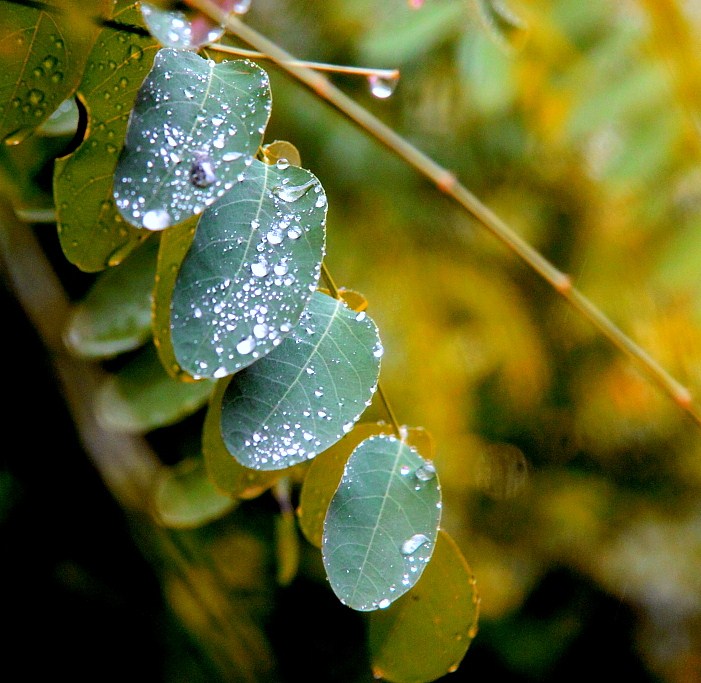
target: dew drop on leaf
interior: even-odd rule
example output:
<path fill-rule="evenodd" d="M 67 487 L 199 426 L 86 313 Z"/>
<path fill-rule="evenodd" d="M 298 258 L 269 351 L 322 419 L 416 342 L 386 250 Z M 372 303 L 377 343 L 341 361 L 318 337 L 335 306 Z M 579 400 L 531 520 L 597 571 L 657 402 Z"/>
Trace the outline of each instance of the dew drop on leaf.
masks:
<path fill-rule="evenodd" d="M 243 339 L 237 344 L 236 349 L 240 354 L 245 355 L 251 353 L 254 349 L 256 345 L 256 338 L 252 336 L 248 336 Z"/>
<path fill-rule="evenodd" d="M 158 231 L 165 229 L 171 224 L 171 218 L 168 212 L 164 209 L 154 209 L 145 213 L 142 220 L 143 227 L 149 230 Z"/>
<path fill-rule="evenodd" d="M 415 534 L 402 543 L 401 550 L 402 555 L 408 556 L 412 555 L 423 545 L 429 541 L 428 537 L 424 534 L 419 533 Z"/>
<path fill-rule="evenodd" d="M 316 180 L 312 179 L 305 183 L 300 185 L 294 186 L 289 185 L 289 186 L 282 185 L 273 189 L 274 194 L 285 202 L 291 203 L 296 201 L 306 194 L 309 189 L 316 184 Z"/>
<path fill-rule="evenodd" d="M 289 161 L 285 158 L 281 158 L 277 160 L 276 164 L 276 168 L 279 170 L 283 170 L 288 169 L 290 165 Z"/>
<path fill-rule="evenodd" d="M 418 468 L 415 473 L 416 478 L 424 482 L 429 481 L 435 478 L 436 474 L 436 469 L 432 462 L 428 461 L 426 463 Z"/>
<path fill-rule="evenodd" d="M 212 158 L 206 154 L 202 153 L 196 153 L 195 158 L 190 169 L 190 182 L 197 187 L 204 188 L 214 183 L 217 179 L 214 169 Z"/>

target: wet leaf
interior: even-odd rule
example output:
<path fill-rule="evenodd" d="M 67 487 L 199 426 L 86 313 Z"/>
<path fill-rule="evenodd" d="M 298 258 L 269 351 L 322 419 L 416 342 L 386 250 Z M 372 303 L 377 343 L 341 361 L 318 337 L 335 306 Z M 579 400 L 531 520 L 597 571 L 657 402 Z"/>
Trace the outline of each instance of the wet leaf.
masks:
<path fill-rule="evenodd" d="M 199 213 L 229 189 L 251 162 L 262 140 L 262 135 L 270 115 L 271 101 L 268 76 L 261 68 L 247 60 L 225 61 L 218 64 L 187 51 L 163 48 L 157 54 L 151 71 L 141 86 L 130 119 L 125 144 L 114 175 L 114 196 L 121 215 L 131 224 L 151 230 L 161 230 Z"/>
<path fill-rule="evenodd" d="M 301 166 L 301 157 L 299 152 L 295 146 L 291 143 L 286 141 L 275 141 L 262 147 L 263 159 L 265 163 L 272 165 L 278 164 L 282 166 L 286 164 L 293 166 Z"/>
<path fill-rule="evenodd" d="M 156 485 L 153 503 L 160 523 L 170 528 L 195 528 L 220 518 L 235 507 L 237 501 L 218 492 L 208 478 L 202 462 L 194 458 L 183 461 L 173 468 L 167 468 Z"/>
<path fill-rule="evenodd" d="M 178 382 L 167 375 L 163 369 L 152 346 L 148 346 L 115 375 L 111 377 L 100 387 L 96 399 L 96 414 L 100 422 L 106 429 L 134 433 L 142 433 L 174 423 L 205 405 L 214 385 L 209 380 L 193 383 Z"/>
<path fill-rule="evenodd" d="M 61 103 L 42 126 L 37 130 L 38 134 L 48 137 L 53 136 L 57 136 L 72 135 L 76 133 L 79 123 L 79 111 L 75 98 L 69 98 Z"/>
<path fill-rule="evenodd" d="M 369 438 L 357 447 L 347 463 L 339 486 L 331 501 L 325 521 L 322 548 L 323 561 L 332 588 L 339 599 L 353 609 L 367 611 L 387 607 L 416 584 L 434 552 L 441 512 L 441 492 L 435 470 L 416 450 L 394 437 L 381 435 Z"/>
<path fill-rule="evenodd" d="M 173 294 L 171 314 L 172 343 L 177 363 L 192 376 L 220 378 L 247 366 L 271 351 L 297 322 L 318 281 L 325 243 L 326 197 L 317 179 L 306 170 L 293 167 L 281 170 L 254 160 L 231 190 L 202 214 L 193 243 L 181 267 Z"/>
<path fill-rule="evenodd" d="M 49 118 L 59 105 L 73 93 L 80 79 L 83 67 L 94 32 L 72 22 L 71 3 L 66 0 L 54 0 L 50 9 L 4 3 L 0 18 L 0 140 L 10 144 L 18 144 Z"/>
<path fill-rule="evenodd" d="M 152 238 L 127 258 L 119 267 L 101 273 L 84 299 L 74 308 L 64 334 L 67 346 L 76 354 L 88 358 L 106 358 L 137 348 L 151 337 L 151 295 L 154 285 L 155 270 L 158 241 Z"/>
<path fill-rule="evenodd" d="M 195 234 L 197 217 L 193 217 L 161 234 L 157 262 L 155 286 L 153 292 L 152 324 L 155 344 L 163 366 L 171 376 L 182 381 L 194 381 L 192 377 L 181 368 L 176 359 L 172 344 L 170 324 L 172 294 L 175 287 L 179 269 L 185 256 L 191 245 Z"/>
<path fill-rule="evenodd" d="M 218 381 L 211 396 L 203 430 L 203 454 L 208 475 L 216 487 L 222 492 L 238 498 L 248 499 L 256 497 L 271 487 L 283 474 L 279 471 L 260 471 L 247 468 L 240 464 L 228 451 L 223 441 L 220 428 L 222 397 L 231 378 Z"/>
<path fill-rule="evenodd" d="M 165 10 L 148 3 L 141 3 L 142 16 L 147 27 L 153 36 L 157 38 L 162 45 L 178 49 L 197 49 L 203 45 L 216 40 L 224 33 L 223 28 L 205 19 L 202 15 L 190 16 L 181 10 Z"/>
<path fill-rule="evenodd" d="M 322 542 L 324 519 L 330 502 L 341 480 L 346 462 L 355 448 L 363 441 L 371 436 L 380 434 L 393 435 L 393 426 L 387 423 L 358 423 L 352 431 L 313 460 L 304 481 L 300 495 L 300 501 L 297 513 L 300 527 L 306 539 L 315 546 L 321 547 Z M 423 428 L 412 428 L 407 430 L 405 440 L 421 452 L 425 452 L 427 456 L 432 457 L 432 448 L 428 451 L 422 449 L 429 438 Z"/>
<path fill-rule="evenodd" d="M 113 174 L 124 138 L 129 114 L 137 91 L 150 66 L 158 44 L 150 38 L 107 28 L 101 31 L 88 59 L 84 76 L 78 90 L 88 113 L 88 127 L 84 140 L 75 152 L 56 161 L 54 173 L 54 193 L 61 246 L 67 259 L 84 271 L 94 272 L 117 264 L 133 250 L 144 236 L 125 222 L 117 212 L 112 199 Z M 112 18 L 125 24 L 140 25 L 140 15 L 135 3 L 122 0 L 117 3 Z"/>
<path fill-rule="evenodd" d="M 377 328 L 369 317 L 354 312 L 343 303 L 318 292 L 314 294 L 298 325 L 273 352 L 234 376 L 225 393 L 222 406 L 221 430 L 227 448 L 244 466 L 264 470 L 279 470 L 307 461 L 339 440 L 350 431 L 370 401 L 378 380 L 381 350 Z"/>
<path fill-rule="evenodd" d="M 370 617 L 369 643 L 373 673 L 379 678 L 396 683 L 422 683 L 435 680 L 456 669 L 476 634 L 479 602 L 472 573 L 455 542 L 446 532 L 441 530 L 438 534 L 435 551 L 430 562 L 416 586 L 387 609 L 373 612 Z"/>

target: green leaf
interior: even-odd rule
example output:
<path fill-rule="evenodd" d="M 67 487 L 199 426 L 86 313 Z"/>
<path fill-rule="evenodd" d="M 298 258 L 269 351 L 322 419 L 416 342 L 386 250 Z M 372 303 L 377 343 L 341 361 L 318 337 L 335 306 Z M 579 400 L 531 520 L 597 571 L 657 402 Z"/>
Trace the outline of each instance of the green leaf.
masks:
<path fill-rule="evenodd" d="M 138 348 L 151 337 L 151 295 L 154 285 L 158 240 L 150 239 L 117 268 L 107 270 L 99 276 L 86 296 L 73 310 L 64 335 L 67 345 L 75 354 L 88 358 L 107 358 Z"/>
<path fill-rule="evenodd" d="M 220 518 L 236 506 L 236 501 L 218 492 L 208 478 L 201 460 L 193 458 L 183 461 L 173 468 L 166 468 L 163 475 L 157 483 L 154 492 L 154 506 L 159 522 L 165 526 L 173 528 L 195 528 Z"/>
<path fill-rule="evenodd" d="M 100 387 L 96 399 L 96 414 L 101 424 L 107 429 L 135 433 L 142 433 L 174 423 L 204 406 L 213 388 L 213 383 L 209 381 L 192 383 L 176 381 L 166 374 L 153 347 L 149 345 L 115 375 L 111 377 Z"/>
<path fill-rule="evenodd" d="M 38 134 L 47 137 L 55 137 L 67 135 L 74 135 L 78 129 L 79 121 L 79 110 L 75 98 L 72 97 L 63 101 L 42 126 L 37 130 Z"/>
<path fill-rule="evenodd" d="M 91 40 L 95 36 L 92 31 L 77 30 L 68 11 L 70 3 L 65 0 L 53 0 L 52 6 L 53 11 L 5 3 L 0 14 L 0 140 L 10 144 L 18 143 L 49 118 L 59 105 L 73 93 L 80 78 Z"/>
<path fill-rule="evenodd" d="M 220 38 L 224 31 L 222 27 L 216 25 L 201 14 L 191 17 L 181 10 L 167 10 L 161 9 L 149 3 L 141 2 L 142 16 L 150 32 L 165 46 L 180 49 L 196 49 L 205 44 L 210 43 Z"/>
<path fill-rule="evenodd" d="M 387 609 L 374 612 L 370 616 L 369 639 L 372 667 L 375 677 L 395 683 L 422 683 L 435 680 L 447 673 L 455 671 L 476 634 L 479 602 L 472 573 L 455 542 L 446 532 L 441 530 L 438 535 L 435 551 L 420 580 L 410 592 L 399 599 Z"/>
<path fill-rule="evenodd" d="M 488 33 L 497 45 L 507 49 L 520 48 L 524 43 L 528 34 L 528 27 L 525 21 L 511 10 L 507 4 L 507 0 L 477 0 L 477 7 L 479 15 Z"/>
<path fill-rule="evenodd" d="M 352 431 L 313 460 L 305 478 L 300 494 L 300 501 L 297 512 L 300 528 L 306 539 L 317 547 L 321 547 L 324 521 L 328 507 L 342 477 L 345 465 L 351 454 L 360 443 L 371 436 L 381 434 L 390 435 L 394 432 L 392 425 L 383 422 L 357 424 Z M 404 441 L 432 457 L 433 451 L 428 433 L 422 428 L 407 429 Z"/>
<path fill-rule="evenodd" d="M 88 112 L 89 120 L 85 138 L 75 152 L 56 161 L 54 173 L 54 192 L 60 241 L 66 258 L 84 271 L 95 272 L 117 264 L 135 248 L 145 235 L 125 222 L 117 212 L 112 197 L 113 175 L 136 93 L 150 67 L 157 45 L 153 39 L 107 27 L 101 32 L 89 57 L 84 76 L 78 90 Z M 140 25 L 140 14 L 135 3 L 122 0 L 117 3 L 112 19 L 126 24 Z"/>
<path fill-rule="evenodd" d="M 434 550 L 441 513 L 441 493 L 434 467 L 414 449 L 395 437 L 381 435 L 369 438 L 357 447 L 346 465 L 342 479 L 329 507 L 325 521 L 322 548 L 323 561 L 332 588 L 341 601 L 356 610 L 368 611 L 386 607 L 409 590 L 419 579 Z"/>
<path fill-rule="evenodd" d="M 369 403 L 377 384 L 382 346 L 374 322 L 363 314 L 357 314 L 340 301 L 317 292 L 313 296 L 298 325 L 273 352 L 234 376 L 223 398 L 221 428 L 226 448 L 246 467 L 264 470 L 283 469 L 308 460 L 338 441 L 349 432 Z"/>
<path fill-rule="evenodd" d="M 222 399 L 227 386 L 231 378 L 226 378 L 217 383 L 211 396 L 203 430 L 203 437 L 202 446 L 205 463 L 208 475 L 216 487 L 222 492 L 238 498 L 248 499 L 257 497 L 272 486 L 283 474 L 279 471 L 262 471 L 249 469 L 240 464 L 228 451 L 223 441 L 220 428 Z"/>
<path fill-rule="evenodd" d="M 254 160 L 231 190 L 202 214 L 192 245 L 181 267 L 173 294 L 171 314 L 172 342 L 177 363 L 192 376 L 220 378 L 247 366 L 273 349 L 297 322 L 318 281 L 325 245 L 326 197 L 317 179 L 306 170 L 292 167 L 282 169 Z"/>
<path fill-rule="evenodd" d="M 163 48 L 157 54 L 151 71 L 143 82 L 131 115 L 124 148 L 114 174 L 114 196 L 121 215 L 131 224 L 151 230 L 161 230 L 197 214 L 232 187 L 257 152 L 270 114 L 271 102 L 268 74 L 248 60 L 226 61 L 218 64 L 187 51 Z"/>
<path fill-rule="evenodd" d="M 275 542 L 277 565 L 277 581 L 280 586 L 288 586 L 296 577 L 299 569 L 300 553 L 300 543 L 295 516 L 292 510 L 285 510 L 275 518 Z"/>

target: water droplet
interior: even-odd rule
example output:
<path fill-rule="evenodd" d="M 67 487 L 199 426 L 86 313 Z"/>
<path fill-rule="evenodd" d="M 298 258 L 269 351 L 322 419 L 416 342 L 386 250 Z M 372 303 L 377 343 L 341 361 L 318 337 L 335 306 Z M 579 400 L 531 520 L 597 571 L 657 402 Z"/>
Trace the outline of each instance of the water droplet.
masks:
<path fill-rule="evenodd" d="M 196 153 L 195 158 L 190 168 L 190 182 L 194 185 L 201 188 L 207 187 L 216 181 L 217 177 L 214 172 L 213 159 L 204 153 Z"/>
<path fill-rule="evenodd" d="M 282 185 L 273 189 L 274 194 L 285 202 L 291 203 L 296 201 L 306 194 L 309 189 L 316 184 L 316 180 L 313 179 L 303 184 L 294 186 L 288 185 Z"/>
<path fill-rule="evenodd" d="M 163 209 L 154 209 L 145 213 L 142 220 L 143 227 L 149 230 L 158 231 L 165 229 L 171 224 L 171 218 L 168 212 Z"/>
<path fill-rule="evenodd" d="M 246 355 L 252 352 L 256 345 L 256 339 L 252 336 L 249 335 L 243 339 L 237 344 L 236 349 L 241 355 Z"/>
<path fill-rule="evenodd" d="M 426 535 L 418 533 L 419 534 L 415 534 L 402 543 L 401 550 L 402 555 L 408 556 L 412 555 L 423 545 L 430 541 Z"/>
<path fill-rule="evenodd" d="M 228 152 L 224 154 L 221 157 L 223 161 L 228 162 L 238 159 L 243 156 L 243 153 L 239 152 Z"/>
<path fill-rule="evenodd" d="M 385 609 L 390 606 L 391 602 L 388 598 L 383 598 L 385 599 L 380 600 L 377 606 L 378 606 L 379 609 Z"/>
<path fill-rule="evenodd" d="M 294 240 L 299 238 L 301 236 L 302 232 L 301 228 L 297 226 L 293 226 L 288 230 L 287 235 L 290 239 Z"/>
<path fill-rule="evenodd" d="M 435 478 L 436 474 L 436 469 L 431 461 L 425 461 L 427 462 L 416 470 L 415 475 L 420 481 L 426 482 L 431 480 Z"/>
<path fill-rule="evenodd" d="M 232 6 L 232 11 L 237 14 L 240 15 L 246 14 L 249 10 L 252 4 L 252 0 L 235 0 Z"/>
<path fill-rule="evenodd" d="M 289 269 L 287 264 L 283 261 L 278 264 L 274 266 L 274 273 L 279 276 L 283 276 L 283 275 L 287 274 L 288 270 Z"/>
<path fill-rule="evenodd" d="M 384 78 L 375 74 L 368 76 L 368 82 L 370 89 L 372 95 L 379 99 L 388 99 L 394 92 L 398 82 L 398 78 Z"/>
<path fill-rule="evenodd" d="M 251 271 L 254 276 L 259 277 L 264 277 L 268 274 L 269 270 L 268 265 L 264 258 L 260 260 L 251 264 Z"/>
<path fill-rule="evenodd" d="M 33 105 L 37 105 L 41 103 L 44 99 L 44 94 L 41 90 L 33 89 L 29 91 L 28 96 L 29 102 Z"/>
<path fill-rule="evenodd" d="M 264 324 L 258 324 L 253 327 L 253 332 L 254 336 L 258 339 L 262 339 L 266 337 L 269 331 L 268 325 Z"/>
<path fill-rule="evenodd" d="M 360 312 L 355 316 L 355 320 L 360 322 L 364 320 L 366 318 L 366 314 L 363 310 L 362 312 Z"/>
<path fill-rule="evenodd" d="M 352 430 L 354 426 L 354 423 L 355 422 L 351 421 L 346 423 L 342 426 L 342 430 L 344 434 L 348 434 Z"/>
<path fill-rule="evenodd" d="M 280 170 L 284 170 L 288 168 L 289 168 L 290 164 L 288 160 L 285 158 L 281 158 L 277 160 L 276 164 L 276 168 Z"/>
<path fill-rule="evenodd" d="M 279 245 L 283 240 L 283 236 L 281 231 L 277 229 L 273 229 L 268 232 L 266 236 L 268 242 L 273 245 Z"/>
<path fill-rule="evenodd" d="M 408 475 L 411 470 L 411 468 L 407 465 L 402 465 L 400 469 L 400 473 L 403 477 L 404 476 Z"/>

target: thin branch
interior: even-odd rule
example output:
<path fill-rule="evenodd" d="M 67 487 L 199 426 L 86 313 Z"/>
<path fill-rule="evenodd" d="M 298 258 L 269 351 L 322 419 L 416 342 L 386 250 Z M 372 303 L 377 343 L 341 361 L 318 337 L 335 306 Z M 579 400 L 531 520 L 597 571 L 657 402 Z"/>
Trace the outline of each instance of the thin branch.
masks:
<path fill-rule="evenodd" d="M 314 92 L 432 182 L 439 190 L 455 200 L 490 232 L 535 271 L 576 310 L 593 325 L 615 346 L 624 353 L 684 411 L 697 425 L 701 427 L 701 414 L 694 404 L 689 390 L 668 373 L 660 364 L 610 320 L 599 308 L 573 286 L 569 276 L 559 270 L 523 239 L 457 180 L 454 174 L 437 163 L 332 84 L 325 76 L 304 67 L 294 65 L 295 58 L 275 43 L 235 17 L 229 16 L 209 0 L 187 0 L 188 5 L 203 12 L 245 43 L 266 54 L 282 69 Z"/>

